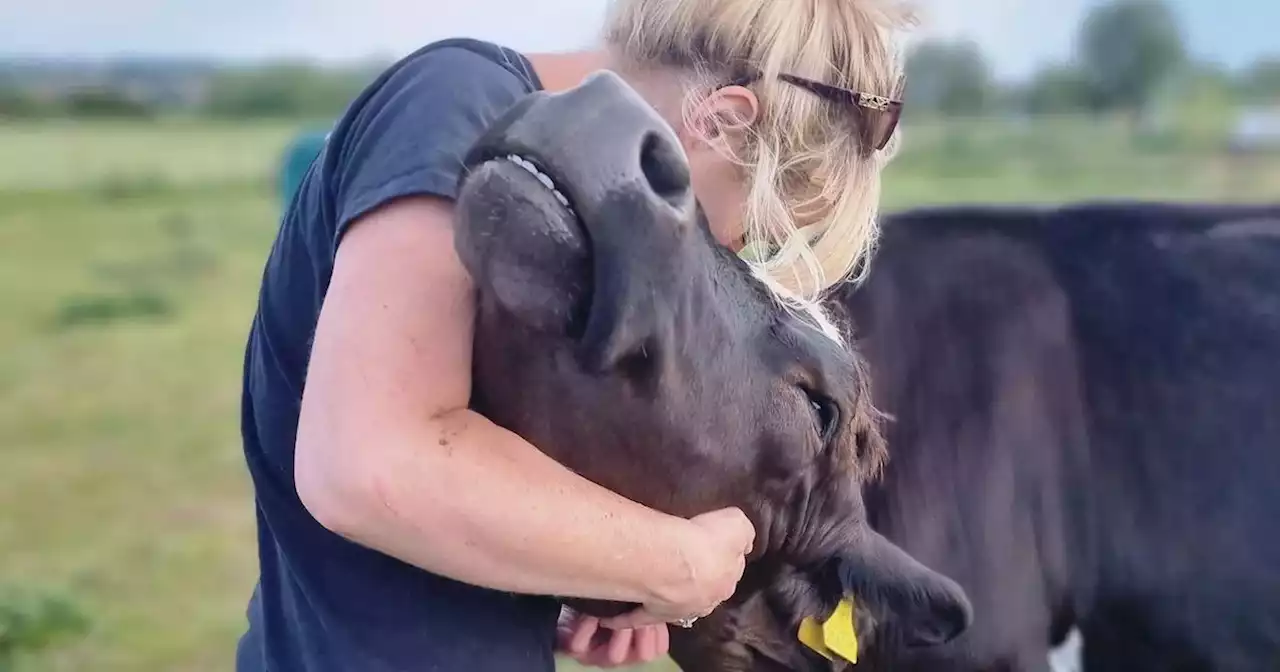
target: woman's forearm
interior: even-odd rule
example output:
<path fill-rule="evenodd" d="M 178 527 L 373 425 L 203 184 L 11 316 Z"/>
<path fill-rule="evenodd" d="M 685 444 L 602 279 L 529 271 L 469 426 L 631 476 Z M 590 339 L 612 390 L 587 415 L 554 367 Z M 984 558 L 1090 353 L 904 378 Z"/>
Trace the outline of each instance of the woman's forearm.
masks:
<path fill-rule="evenodd" d="M 325 479 L 345 496 L 335 499 L 313 490 L 311 500 L 331 499 L 325 524 L 352 540 L 428 570 L 467 583 L 511 592 L 642 602 L 669 597 L 695 581 L 684 553 L 686 535 L 695 533 L 691 522 L 643 507 L 598 486 L 558 464 L 519 437 L 471 411 L 462 410 L 424 424 L 411 435 L 379 437 L 380 445 L 351 447 L 365 455 L 355 473 L 331 474 Z"/>

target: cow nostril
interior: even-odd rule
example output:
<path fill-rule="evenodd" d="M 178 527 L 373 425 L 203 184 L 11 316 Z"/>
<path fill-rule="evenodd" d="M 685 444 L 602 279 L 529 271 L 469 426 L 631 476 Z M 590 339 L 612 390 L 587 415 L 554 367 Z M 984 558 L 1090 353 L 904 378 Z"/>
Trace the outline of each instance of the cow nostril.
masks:
<path fill-rule="evenodd" d="M 689 170 L 687 165 L 671 143 L 655 132 L 645 133 L 640 152 L 640 167 L 650 187 L 655 193 L 673 206 L 678 208 L 685 207 L 691 186 Z"/>

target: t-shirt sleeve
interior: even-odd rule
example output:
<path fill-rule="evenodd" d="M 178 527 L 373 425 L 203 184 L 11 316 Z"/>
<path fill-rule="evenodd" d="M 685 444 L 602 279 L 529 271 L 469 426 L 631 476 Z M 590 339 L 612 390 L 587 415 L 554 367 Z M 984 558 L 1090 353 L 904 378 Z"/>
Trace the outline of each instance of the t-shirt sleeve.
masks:
<path fill-rule="evenodd" d="M 408 59 L 367 92 L 335 131 L 335 145 L 328 149 L 339 153 L 333 166 L 332 194 L 337 212 L 334 247 L 352 221 L 383 204 L 402 196 L 427 194 L 454 199 L 464 155 L 487 127 L 503 112 L 532 90 L 529 82 L 479 53 L 460 47 L 440 47 Z"/>

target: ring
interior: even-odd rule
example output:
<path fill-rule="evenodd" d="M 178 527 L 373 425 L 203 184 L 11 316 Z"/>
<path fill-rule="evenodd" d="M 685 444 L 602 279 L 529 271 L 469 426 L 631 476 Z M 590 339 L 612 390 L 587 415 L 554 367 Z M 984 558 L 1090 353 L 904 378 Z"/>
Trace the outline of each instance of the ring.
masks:
<path fill-rule="evenodd" d="M 673 621 L 674 624 L 680 627 L 685 628 L 691 628 L 698 619 L 698 617 L 690 617 L 692 618 L 680 619 Z"/>

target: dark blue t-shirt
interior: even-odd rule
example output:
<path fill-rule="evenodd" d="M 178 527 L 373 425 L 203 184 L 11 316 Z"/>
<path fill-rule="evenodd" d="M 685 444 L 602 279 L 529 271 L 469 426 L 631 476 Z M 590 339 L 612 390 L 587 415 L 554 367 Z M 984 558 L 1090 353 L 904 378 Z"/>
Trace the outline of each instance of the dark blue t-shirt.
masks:
<path fill-rule="evenodd" d="M 465 150 L 500 113 L 541 86 L 528 60 L 512 50 L 473 40 L 450 40 L 429 45 L 391 67 L 354 101 L 334 128 L 289 205 L 267 262 L 245 358 L 242 424 L 244 451 L 256 493 L 260 578 L 248 607 L 249 627 L 238 646 L 237 672 L 553 671 L 553 649 L 558 605 L 550 599 L 487 590 L 445 579 L 347 541 L 322 527 L 309 515 L 296 494 L 293 470 L 294 443 L 311 339 L 329 282 L 340 237 L 350 221 L 393 199 L 416 193 L 453 198 Z"/>

